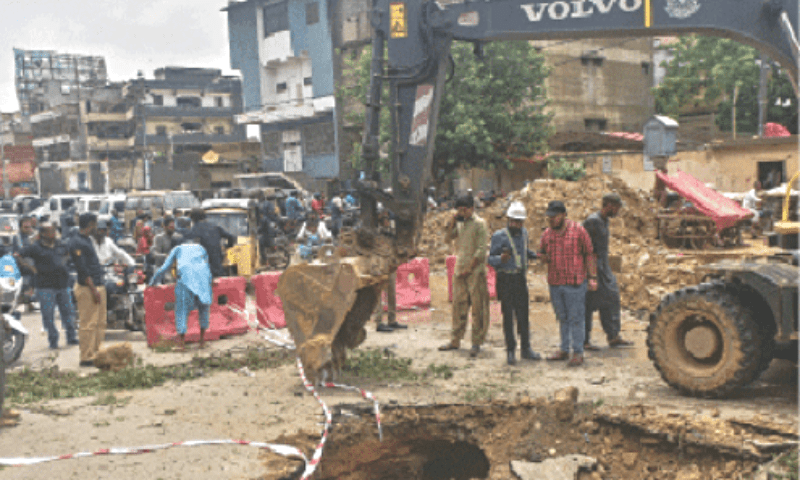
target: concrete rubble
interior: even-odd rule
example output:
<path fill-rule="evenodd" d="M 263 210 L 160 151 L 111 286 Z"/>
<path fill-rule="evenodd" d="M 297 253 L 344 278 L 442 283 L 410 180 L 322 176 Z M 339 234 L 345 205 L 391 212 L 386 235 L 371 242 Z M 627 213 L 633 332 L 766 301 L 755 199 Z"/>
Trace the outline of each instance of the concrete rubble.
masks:
<path fill-rule="evenodd" d="M 574 480 L 578 478 L 578 472 L 582 470 L 586 471 L 592 469 L 597 463 L 596 459 L 582 455 L 575 454 L 546 460 L 537 463 L 521 461 L 511 461 L 511 470 L 520 480 Z"/>

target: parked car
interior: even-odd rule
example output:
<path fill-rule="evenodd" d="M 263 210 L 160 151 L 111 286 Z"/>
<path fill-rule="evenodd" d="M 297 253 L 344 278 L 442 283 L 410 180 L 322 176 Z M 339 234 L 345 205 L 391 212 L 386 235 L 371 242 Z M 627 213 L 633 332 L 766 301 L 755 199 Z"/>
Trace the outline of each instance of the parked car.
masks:
<path fill-rule="evenodd" d="M 15 212 L 21 215 L 25 215 L 42 205 L 44 201 L 37 195 L 17 195 L 13 200 L 14 208 Z"/>
<path fill-rule="evenodd" d="M 99 215 L 102 204 L 105 200 L 105 196 L 96 195 L 98 196 L 86 196 L 79 199 L 77 203 L 78 207 L 78 213 L 93 212 Z"/>
<path fill-rule="evenodd" d="M 60 216 L 71 207 L 77 204 L 80 199 L 86 195 L 72 194 L 58 194 L 52 196 L 38 208 L 31 212 L 32 215 L 36 216 L 39 221 L 51 221 L 55 226 L 60 226 Z"/>
<path fill-rule="evenodd" d="M 193 208 L 201 206 L 201 203 L 191 191 L 171 191 L 166 193 L 164 200 L 164 208 L 165 212 L 178 216 L 183 214 L 189 211 Z"/>
<path fill-rule="evenodd" d="M 124 223 L 127 229 L 131 222 L 136 216 L 137 210 L 141 209 L 150 214 L 152 219 L 158 219 L 163 215 L 164 209 L 164 200 L 168 192 L 160 190 L 158 191 L 141 191 L 131 192 L 127 195 L 124 212 Z"/>

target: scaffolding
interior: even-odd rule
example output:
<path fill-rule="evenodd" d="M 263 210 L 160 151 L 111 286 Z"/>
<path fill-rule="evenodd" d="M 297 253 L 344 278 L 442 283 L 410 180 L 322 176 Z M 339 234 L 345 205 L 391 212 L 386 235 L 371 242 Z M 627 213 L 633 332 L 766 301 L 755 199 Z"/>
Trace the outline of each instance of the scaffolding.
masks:
<path fill-rule="evenodd" d="M 70 96 L 73 92 L 78 92 L 83 88 L 92 88 L 106 85 L 108 81 L 105 57 L 68 54 L 60 54 L 54 51 L 14 49 L 16 90 L 22 115 L 29 116 L 52 108 L 45 95 L 46 91 L 46 84 L 50 81 L 56 81 L 60 84 L 61 94 Z"/>

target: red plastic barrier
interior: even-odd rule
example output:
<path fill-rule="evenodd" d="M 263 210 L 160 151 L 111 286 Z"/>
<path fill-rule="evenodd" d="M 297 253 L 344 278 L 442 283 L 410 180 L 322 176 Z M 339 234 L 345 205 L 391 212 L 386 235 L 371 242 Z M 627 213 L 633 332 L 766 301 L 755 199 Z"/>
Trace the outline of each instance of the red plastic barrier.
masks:
<path fill-rule="evenodd" d="M 416 258 L 411 261 L 398 267 L 396 274 L 396 306 L 397 310 L 411 310 L 417 308 L 425 308 L 430 307 L 431 301 L 431 293 L 429 283 L 429 263 L 427 258 Z M 386 301 L 386 294 L 385 291 L 383 295 L 384 311 L 388 310 L 388 304 Z"/>
<path fill-rule="evenodd" d="M 223 336 L 242 334 L 248 331 L 247 320 L 227 306 L 230 305 L 233 309 L 244 311 L 246 307 L 246 279 L 242 277 L 227 277 L 215 280 L 212 293 L 212 305 L 210 306 L 209 327 L 205 335 L 206 340 L 216 340 Z M 175 314 L 174 309 L 166 310 L 166 303 L 175 303 L 174 284 L 146 288 L 144 292 L 145 322 L 148 346 L 152 346 L 160 342 L 177 340 L 178 336 L 175 327 Z M 199 340 L 200 333 L 198 311 L 190 312 L 187 322 L 187 330 L 184 340 L 191 342 Z M 219 305 L 219 298 L 223 295 L 227 295 L 227 305 Z"/>
<path fill-rule="evenodd" d="M 250 280 L 253 285 L 255 290 L 257 319 L 260 324 L 268 328 L 286 328 L 286 323 L 281 300 L 275 293 L 280 276 L 282 272 L 269 272 L 252 276 Z"/>
<path fill-rule="evenodd" d="M 453 300 L 453 277 L 455 270 L 456 260 L 456 256 L 452 255 L 446 258 L 446 263 L 448 287 L 448 299 L 451 303 Z M 487 282 L 490 298 L 496 298 L 496 272 L 493 267 L 487 265 Z"/>

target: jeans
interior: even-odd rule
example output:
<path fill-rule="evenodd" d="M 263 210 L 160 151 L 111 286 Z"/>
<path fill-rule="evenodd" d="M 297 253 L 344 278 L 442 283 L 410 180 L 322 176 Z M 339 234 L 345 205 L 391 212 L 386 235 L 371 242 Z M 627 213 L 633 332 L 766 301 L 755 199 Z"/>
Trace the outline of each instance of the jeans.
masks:
<path fill-rule="evenodd" d="M 73 318 L 73 306 L 70 291 L 67 289 L 56 289 L 38 288 L 37 292 L 41 310 L 43 326 L 47 331 L 49 344 L 50 348 L 57 348 L 58 344 L 59 334 L 54 323 L 54 315 L 56 306 L 58 306 L 61 319 L 62 327 L 65 331 L 67 342 L 73 344 L 77 342 L 77 338 Z"/>
<path fill-rule="evenodd" d="M 580 285 L 550 285 L 549 289 L 552 304 L 557 318 L 560 323 L 561 351 L 570 352 L 570 344 L 574 354 L 582 355 L 585 336 L 585 300 L 587 289 L 586 281 Z"/>

